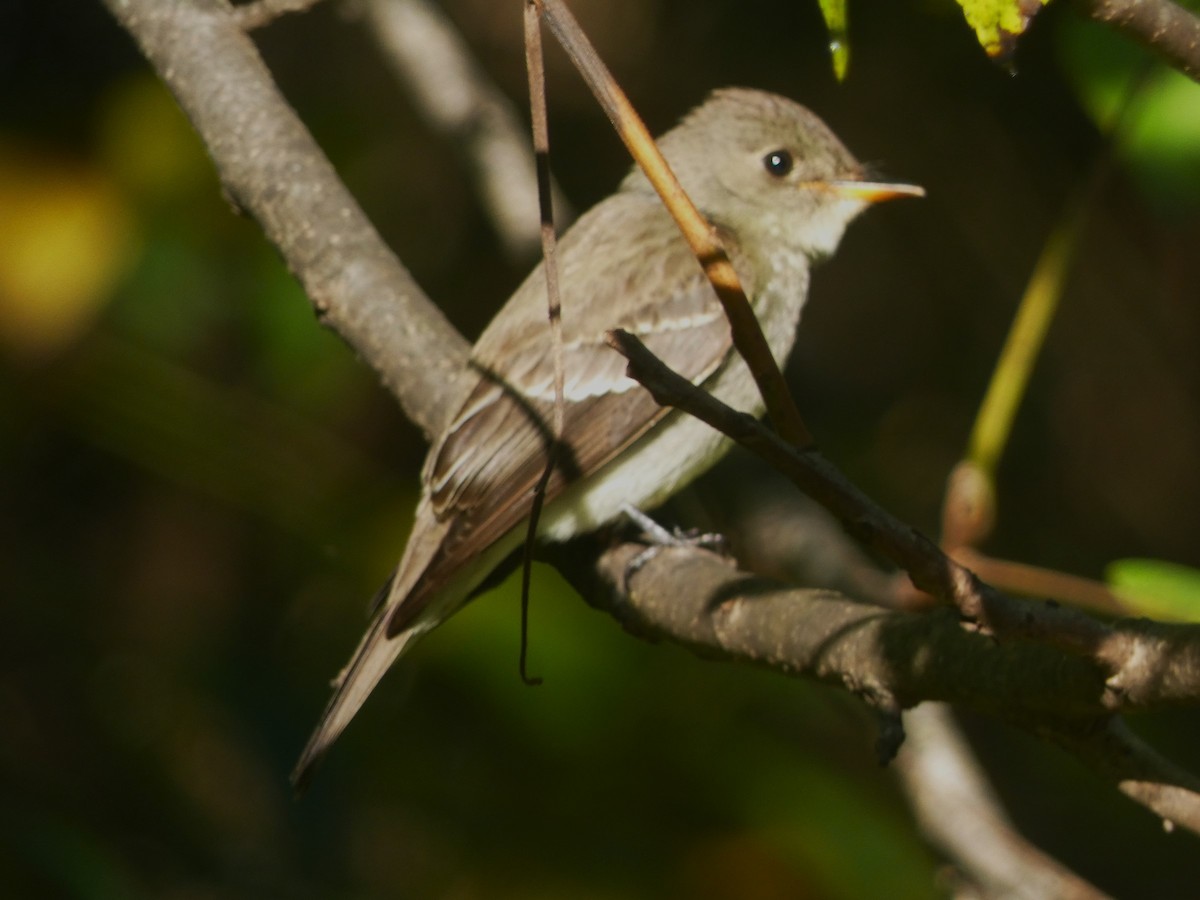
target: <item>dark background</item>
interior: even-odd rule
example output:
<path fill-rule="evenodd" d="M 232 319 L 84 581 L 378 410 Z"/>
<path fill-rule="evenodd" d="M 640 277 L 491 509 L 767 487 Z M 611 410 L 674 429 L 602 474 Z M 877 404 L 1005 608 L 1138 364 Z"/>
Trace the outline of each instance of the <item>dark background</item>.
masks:
<path fill-rule="evenodd" d="M 939 893 L 939 860 L 923 845 L 890 773 L 874 764 L 874 723 L 855 700 L 838 692 L 632 640 L 543 570 L 536 575 L 531 642 L 540 689 L 524 689 L 517 676 L 518 602 L 511 584 L 481 599 L 424 643 L 390 677 L 337 747 L 307 798 L 294 802 L 285 778 L 364 622 L 366 603 L 402 549 L 425 446 L 368 369 L 316 322 L 303 295 L 253 224 L 232 214 L 185 119 L 98 3 L 0 1 L 0 464 L 0 886 L 9 897 L 809 897 L 930 896 Z M 816 3 L 598 0 L 573 6 L 652 128 L 660 132 L 717 85 L 740 84 L 785 92 L 817 110 L 857 154 L 892 176 L 926 186 L 928 197 L 870 211 L 817 276 L 790 374 L 804 413 L 828 454 L 892 512 L 935 534 L 945 475 L 960 455 L 1005 331 L 1047 235 L 1090 182 L 1086 222 L 1062 306 L 999 474 L 1000 518 L 989 552 L 1098 578 L 1112 559 L 1145 555 L 1200 566 L 1200 90 L 1061 3 L 1042 12 L 1007 70 L 988 61 L 952 4 L 857 4 L 851 11 L 852 68 L 844 85 L 833 81 Z M 281 86 L 398 255 L 462 330 L 474 336 L 533 263 L 505 258 L 476 201 L 459 154 L 421 124 L 360 20 L 329 2 L 255 35 Z M 1116 895 L 1190 896 L 1196 888 L 1196 838 L 1174 833 L 1059 751 L 992 722 L 968 719 L 968 730 L 1017 826 L 1068 865 Z M 628 160 L 576 75 L 553 53 L 549 95 L 556 174 L 578 209 L 611 191 Z M 519 3 L 450 0 L 445 5 L 503 91 L 524 102 Z M 1191 711 L 1137 719 L 1134 727 L 1186 767 L 1200 768 L 1200 719 Z M 1143 86 L 1115 139 L 1104 116 L 1134 76 Z"/>

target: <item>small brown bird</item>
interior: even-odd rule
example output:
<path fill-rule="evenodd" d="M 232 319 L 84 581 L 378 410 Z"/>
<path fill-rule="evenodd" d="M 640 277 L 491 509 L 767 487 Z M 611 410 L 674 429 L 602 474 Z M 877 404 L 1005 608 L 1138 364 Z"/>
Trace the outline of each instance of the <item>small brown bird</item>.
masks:
<path fill-rule="evenodd" d="M 626 505 L 646 510 L 658 505 L 715 463 L 730 445 L 725 437 L 692 417 L 660 408 L 646 390 L 625 375 L 625 360 L 605 343 L 605 332 L 619 327 L 636 335 L 670 367 L 734 407 L 761 415 L 763 405 L 749 370 L 735 351 L 722 307 L 679 231 L 645 177 L 635 168 L 613 194 L 586 213 L 561 237 L 558 255 L 565 365 L 564 433 L 539 526 L 539 538 L 558 542 L 595 529 L 617 518 Z M 464 605 L 488 574 L 521 544 L 553 434 L 554 372 L 544 273 L 540 265 L 515 292 L 475 344 L 471 364 L 479 376 L 453 420 L 432 447 L 423 470 L 423 491 L 408 544 L 371 625 L 335 686 L 335 691 L 292 776 L 300 787 L 400 653 Z M 783 365 L 793 344 L 813 264 L 835 252 L 846 225 L 871 202 L 922 192 L 917 187 L 866 182 L 862 167 L 815 114 L 786 98 L 754 90 L 727 89 L 716 92 L 659 140 L 660 148 L 693 202 L 718 230 L 777 360 Z"/>

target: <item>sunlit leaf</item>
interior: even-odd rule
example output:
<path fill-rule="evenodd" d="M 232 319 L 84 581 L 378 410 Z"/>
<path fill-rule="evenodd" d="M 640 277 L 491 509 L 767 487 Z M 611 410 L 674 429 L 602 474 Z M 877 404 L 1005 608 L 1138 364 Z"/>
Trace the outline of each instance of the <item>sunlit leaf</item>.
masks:
<path fill-rule="evenodd" d="M 22 358 L 41 358 L 56 351 L 83 331 L 107 299 L 114 284 L 130 260 L 137 242 L 133 218 L 120 192 L 102 172 L 87 165 L 41 155 L 29 150 L 0 146 L 0 342 L 8 352 Z"/>
<path fill-rule="evenodd" d="M 846 0 L 820 0 L 820 5 L 829 33 L 829 44 L 835 75 L 839 81 L 845 79 L 849 58 L 849 45 L 847 27 L 847 15 Z"/>
<path fill-rule="evenodd" d="M 1200 622 L 1200 571 L 1186 566 L 1154 559 L 1126 559 L 1112 562 L 1106 572 L 1108 582 L 1134 614 L 1152 618 L 1179 621 Z"/>
<path fill-rule="evenodd" d="M 115 83 L 105 94 L 98 126 L 98 144 L 103 163 L 121 185 L 142 199 L 156 200 L 180 195 L 197 188 L 206 192 L 214 191 L 214 172 L 201 143 L 180 108 L 162 83 L 147 72 Z"/>
<path fill-rule="evenodd" d="M 1064 66 L 1084 107 L 1101 131 L 1112 132 L 1118 154 L 1148 195 L 1162 206 L 1175 209 L 1200 205 L 1200 86 L 1187 77 L 1152 60 L 1145 51 L 1106 29 L 1076 24 L 1064 30 Z"/>
<path fill-rule="evenodd" d="M 1006 63 L 1014 52 L 1017 39 L 1022 35 L 1035 15 L 1050 0 L 958 0 L 968 23 L 975 32 L 978 40 L 990 57 Z"/>

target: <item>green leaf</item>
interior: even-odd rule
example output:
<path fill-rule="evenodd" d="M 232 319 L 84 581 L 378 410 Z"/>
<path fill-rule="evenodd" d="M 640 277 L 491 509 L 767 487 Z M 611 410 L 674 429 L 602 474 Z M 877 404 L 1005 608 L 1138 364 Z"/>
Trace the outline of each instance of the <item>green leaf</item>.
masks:
<path fill-rule="evenodd" d="M 849 46 L 847 28 L 847 17 L 846 0 L 818 0 L 825 20 L 829 34 L 829 44 L 835 76 L 839 82 L 844 80 L 848 66 L 849 56 Z"/>
<path fill-rule="evenodd" d="M 1126 165 L 1147 197 L 1162 209 L 1187 214 L 1200 204 L 1200 91 L 1200 84 L 1152 59 L 1143 48 L 1131 44 L 1109 30 L 1087 23 L 1070 21 L 1060 32 L 1063 66 L 1085 109 L 1101 131 L 1112 133 L 1118 158 Z"/>
<path fill-rule="evenodd" d="M 1008 61 L 1015 49 L 1016 40 L 1023 34 L 1033 17 L 1050 0 L 958 0 L 969 25 L 975 32 L 978 40 L 990 57 L 1002 62 Z"/>
<path fill-rule="evenodd" d="M 1115 561 L 1108 566 L 1106 576 L 1109 584 L 1133 613 L 1157 619 L 1200 623 L 1200 571 L 1183 565 L 1152 559 L 1125 559 Z"/>

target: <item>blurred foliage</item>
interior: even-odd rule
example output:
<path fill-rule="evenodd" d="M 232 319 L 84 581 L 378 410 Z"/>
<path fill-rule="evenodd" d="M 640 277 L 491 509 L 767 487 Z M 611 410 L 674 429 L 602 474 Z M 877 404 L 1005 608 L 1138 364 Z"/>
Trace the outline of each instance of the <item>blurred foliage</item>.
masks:
<path fill-rule="evenodd" d="M 846 0 L 820 0 L 820 7 L 829 35 L 829 46 L 835 75 L 838 81 L 844 80 L 848 68 L 850 48 L 848 38 L 847 7 Z"/>
<path fill-rule="evenodd" d="M 1159 560 L 1141 559 L 1116 560 L 1107 567 L 1106 578 L 1132 612 L 1145 617 L 1168 621 L 1200 623 L 1200 570 Z"/>
<path fill-rule="evenodd" d="M 0 881 L 7 896 L 118 897 L 854 897 L 935 895 L 937 870 L 887 772 L 874 765 L 871 717 L 843 693 L 634 641 L 540 571 L 533 600 L 532 665 L 547 683 L 529 691 L 516 678 L 517 604 L 511 583 L 473 604 L 399 666 L 341 743 L 303 803 L 291 799 L 285 777 L 362 625 L 366 602 L 403 545 L 424 447 L 369 371 L 316 322 L 304 296 L 252 223 L 233 215 L 188 124 L 113 23 L 92 4 L 29 0 L 0 9 L 0 439 L 0 569 L 6 577 L 0 624 L 0 776 L 4 799 Z M 829 454 L 891 509 L 929 531 L 1015 307 L 1048 235 L 1115 144 L 1117 165 L 1091 194 L 1060 308 L 997 467 L 1000 518 L 991 551 L 1095 576 L 1114 558 L 1151 555 L 1200 566 L 1200 376 L 1194 351 L 1200 334 L 1200 182 L 1194 87 L 1059 3 L 1042 12 L 1016 52 L 1016 78 L 985 61 L 953 9 L 876 5 L 854 19 L 855 68 L 840 86 L 830 74 L 820 12 L 812 3 L 773 7 L 769 22 L 726 0 L 582 0 L 572 4 L 651 123 L 662 129 L 715 85 L 743 83 L 781 91 L 814 106 L 860 155 L 928 188 L 929 200 L 871 212 L 817 277 L 793 369 L 798 396 Z M 255 35 L 281 86 L 391 244 L 464 332 L 475 333 L 523 275 L 488 229 L 453 153 L 418 122 L 362 26 L 330 2 Z M 1194 848 L 1062 757 L 999 726 L 974 722 L 971 730 L 1015 822 L 1079 872 L 1117 895 L 1189 896 L 1194 890 Z M 550 54 L 555 171 L 580 209 L 613 188 L 627 161 L 575 76 Z M 447 7 L 504 91 L 524 97 L 519 16 L 488 0 L 452 0 Z M 1194 715 L 1138 722 L 1168 754 L 1196 770 L 1200 725 Z M 1113 134 L 1111 112 L 1127 96 L 1130 125 Z"/>
<path fill-rule="evenodd" d="M 1111 30 L 1098 27 L 1064 30 L 1062 44 L 1069 77 L 1086 110 L 1101 129 L 1115 128 L 1118 116 L 1122 119 L 1116 139 L 1116 150 L 1149 198 L 1169 209 L 1177 209 L 1186 214 L 1200 202 L 1200 180 L 1195 177 L 1200 168 L 1200 85 L 1183 75 L 1152 60 Z"/>

